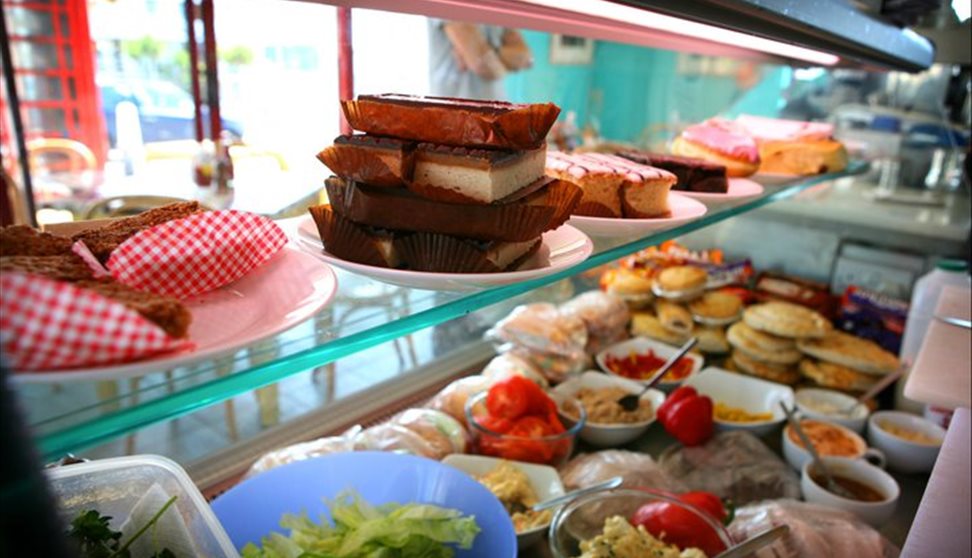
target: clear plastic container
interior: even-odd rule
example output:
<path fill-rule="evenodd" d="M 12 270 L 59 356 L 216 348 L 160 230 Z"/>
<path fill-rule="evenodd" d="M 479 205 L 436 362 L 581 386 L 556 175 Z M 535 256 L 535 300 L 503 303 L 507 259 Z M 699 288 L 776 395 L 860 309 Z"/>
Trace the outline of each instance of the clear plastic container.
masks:
<path fill-rule="evenodd" d="M 169 458 L 153 455 L 139 455 L 99 460 L 54 468 L 46 471 L 53 491 L 57 495 L 61 511 L 67 523 L 83 510 L 95 509 L 103 516 L 110 516 L 112 529 L 118 530 L 140 498 L 156 483 L 170 496 L 178 496 L 173 506 L 183 518 L 198 556 L 212 558 L 238 558 L 239 554 L 202 495 L 183 469 Z"/>
<path fill-rule="evenodd" d="M 970 279 L 967 265 L 964 261 L 944 259 L 939 261 L 934 269 L 916 281 L 913 291 L 899 357 L 906 370 L 910 370 L 925 337 L 941 293 L 945 286 L 969 287 Z M 923 406 L 906 398 L 902 392 L 907 381 L 903 378 L 896 383 L 895 408 L 920 414 L 923 410 Z"/>

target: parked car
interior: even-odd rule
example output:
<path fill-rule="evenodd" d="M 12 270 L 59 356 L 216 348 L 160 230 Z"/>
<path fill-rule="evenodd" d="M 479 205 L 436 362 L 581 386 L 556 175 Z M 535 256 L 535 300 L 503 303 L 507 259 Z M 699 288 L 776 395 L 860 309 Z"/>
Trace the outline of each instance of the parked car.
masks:
<path fill-rule="evenodd" d="M 163 80 L 105 80 L 98 83 L 104 115 L 111 147 L 116 147 L 116 106 L 125 100 L 133 103 L 138 110 L 143 143 L 189 139 L 194 138 L 194 106 L 192 96 L 176 84 Z M 222 129 L 239 141 L 242 137 L 242 126 L 239 122 L 221 117 Z M 204 121 L 208 121 L 208 107 L 202 107 Z"/>

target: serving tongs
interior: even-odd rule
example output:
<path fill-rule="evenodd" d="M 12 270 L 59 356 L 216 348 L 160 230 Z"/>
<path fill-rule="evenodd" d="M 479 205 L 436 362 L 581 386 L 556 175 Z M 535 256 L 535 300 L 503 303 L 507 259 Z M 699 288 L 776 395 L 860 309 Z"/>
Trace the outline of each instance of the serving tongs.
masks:
<path fill-rule="evenodd" d="M 657 384 L 674 365 L 693 348 L 698 341 L 697 337 L 692 337 L 671 357 L 663 364 L 647 382 L 642 390 L 638 393 L 627 394 L 616 401 L 625 411 L 631 412 L 639 408 L 641 396 Z"/>
<path fill-rule="evenodd" d="M 812 443 L 803 431 L 794 409 L 789 408 L 782 400 L 779 403 L 783 411 L 790 426 L 797 435 L 804 447 L 810 454 L 813 461 L 812 466 L 822 472 L 826 481 L 826 487 L 828 491 L 839 496 L 850 499 L 856 499 L 853 494 L 835 481 L 830 471 L 823 462 Z"/>
<path fill-rule="evenodd" d="M 770 544 L 780 537 L 786 535 L 789 531 L 788 525 L 778 525 L 740 543 L 736 544 L 715 556 L 714 558 L 744 558 L 749 556 L 756 551 Z"/>

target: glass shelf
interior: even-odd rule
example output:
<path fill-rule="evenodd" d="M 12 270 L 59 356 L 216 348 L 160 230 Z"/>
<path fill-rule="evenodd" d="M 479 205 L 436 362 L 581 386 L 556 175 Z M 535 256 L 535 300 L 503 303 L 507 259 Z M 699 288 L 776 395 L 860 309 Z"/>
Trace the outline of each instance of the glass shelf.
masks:
<path fill-rule="evenodd" d="M 312 319 L 269 340 L 247 347 L 233 355 L 198 365 L 154 373 L 137 379 L 94 382 L 89 396 L 73 398 L 67 407 L 49 404 L 51 391 L 59 388 L 44 384 L 15 384 L 44 458 L 53 459 L 200 409 L 281 380 L 293 374 L 322 367 L 340 358 L 494 305 L 498 319 L 517 303 L 516 297 L 618 259 L 625 255 L 793 196 L 813 186 L 834 179 L 864 172 L 868 164 L 854 161 L 844 172 L 809 177 L 778 185 L 766 185 L 763 196 L 734 205 L 713 209 L 700 219 L 641 238 L 595 239 L 595 253 L 582 263 L 547 277 L 469 293 L 452 293 L 394 287 L 360 276 L 337 270 L 339 286 L 335 300 Z"/>

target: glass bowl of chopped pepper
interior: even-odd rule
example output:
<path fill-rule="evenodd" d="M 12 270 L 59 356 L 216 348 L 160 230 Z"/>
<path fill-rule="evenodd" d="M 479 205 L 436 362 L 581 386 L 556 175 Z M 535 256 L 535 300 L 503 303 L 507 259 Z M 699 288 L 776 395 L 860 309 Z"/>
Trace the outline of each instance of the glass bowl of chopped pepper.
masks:
<path fill-rule="evenodd" d="M 534 383 L 520 376 L 513 376 L 496 383 L 486 392 L 475 395 L 468 400 L 465 410 L 468 425 L 472 434 L 474 453 L 516 461 L 549 465 L 556 467 L 566 462 L 572 453 L 577 435 L 586 423 L 586 411 L 575 399 L 561 397 L 553 398 Z M 558 416 L 558 410 L 568 408 L 571 415 L 579 417 L 571 426 L 565 426 Z"/>
<path fill-rule="evenodd" d="M 577 498 L 558 510 L 550 526 L 549 535 L 550 550 L 555 558 L 573 558 L 587 551 L 602 552 L 596 556 L 678 556 L 688 558 L 711 558 L 734 543 L 723 524 L 731 520 L 731 512 L 715 495 L 700 491 L 676 494 L 645 488 L 618 488 L 594 492 Z"/>

